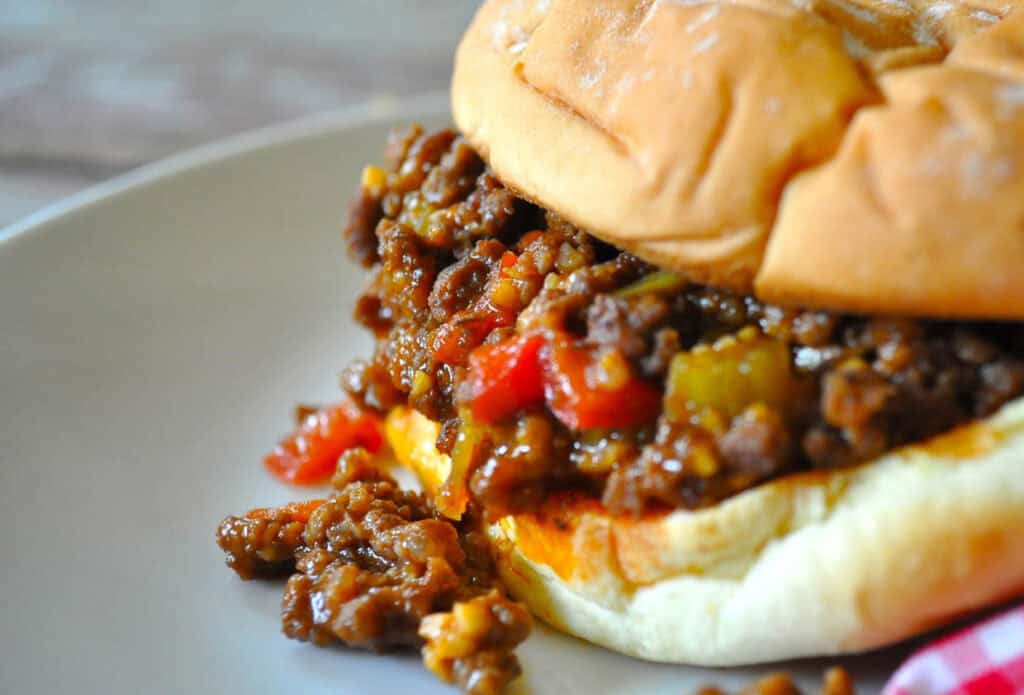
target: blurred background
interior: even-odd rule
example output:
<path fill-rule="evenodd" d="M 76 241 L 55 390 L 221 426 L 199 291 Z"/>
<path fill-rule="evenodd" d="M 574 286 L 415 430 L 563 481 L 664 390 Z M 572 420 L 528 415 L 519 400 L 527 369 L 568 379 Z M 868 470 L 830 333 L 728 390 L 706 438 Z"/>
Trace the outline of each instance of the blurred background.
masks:
<path fill-rule="evenodd" d="M 258 126 L 372 100 L 382 100 L 447 88 L 454 48 L 477 4 L 477 0 L 176 0 L 170 3 L 141 0 L 0 0 L 0 227 L 51 202 L 131 168 L 184 149 Z"/>

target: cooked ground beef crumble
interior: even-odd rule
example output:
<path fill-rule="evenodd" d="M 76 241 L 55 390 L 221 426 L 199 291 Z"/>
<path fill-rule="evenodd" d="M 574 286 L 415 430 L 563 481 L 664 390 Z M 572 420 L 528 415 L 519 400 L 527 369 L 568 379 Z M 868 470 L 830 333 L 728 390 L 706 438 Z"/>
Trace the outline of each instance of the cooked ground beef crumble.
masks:
<path fill-rule="evenodd" d="M 217 540 L 227 556 L 228 565 L 243 578 L 288 576 L 281 611 L 283 633 L 290 637 L 323 646 L 335 643 L 370 650 L 423 647 L 424 663 L 442 679 L 458 684 L 469 695 L 494 695 L 521 672 L 512 650 L 526 638 L 532 621 L 525 607 L 508 599 L 500 588 L 485 539 L 469 518 L 458 524 L 439 516 L 421 493 L 403 490 L 383 471 L 372 464 L 366 451 L 354 448 L 343 457 L 333 482 L 336 490 L 327 500 L 314 500 L 277 509 L 257 509 L 242 517 L 227 517 L 218 529 Z"/>
<path fill-rule="evenodd" d="M 772 673 L 762 678 L 740 691 L 737 695 L 801 695 L 802 691 L 798 688 L 787 673 Z M 847 671 L 840 667 L 835 667 L 830 669 L 825 673 L 821 688 L 818 692 L 822 695 L 855 695 L 854 685 Z M 713 686 L 709 686 L 698 691 L 696 695 L 726 695 L 725 691 Z"/>
<path fill-rule="evenodd" d="M 528 507 L 556 487 L 589 489 L 615 513 L 635 513 L 652 506 L 700 508 L 787 472 L 851 465 L 990 413 L 1024 392 L 1024 331 L 1019 324 L 947 322 L 847 315 L 772 306 L 751 297 L 689 283 L 597 240 L 504 187 L 460 136 L 449 130 L 428 134 L 415 128 L 389 141 L 387 169 L 368 168 L 345 233 L 353 257 L 372 269 L 371 283 L 356 305 L 355 317 L 376 334 L 373 358 L 353 365 L 344 376 L 345 388 L 362 404 L 382 411 L 407 403 L 443 425 L 438 448 L 452 454 L 460 437 L 475 442 L 465 456 L 463 484 L 474 501 L 491 514 Z M 664 392 L 664 407 L 647 421 L 619 427 L 574 428 L 543 404 L 523 408 L 493 422 L 475 421 L 467 407 L 467 371 L 474 349 L 545 330 L 587 352 L 606 372 L 630 374 Z M 718 387 L 693 376 L 701 367 L 720 381 Z M 702 392 L 702 403 L 682 402 L 679 393 Z M 748 390 L 749 403 L 728 394 Z M 736 377 L 756 363 L 752 377 Z"/>

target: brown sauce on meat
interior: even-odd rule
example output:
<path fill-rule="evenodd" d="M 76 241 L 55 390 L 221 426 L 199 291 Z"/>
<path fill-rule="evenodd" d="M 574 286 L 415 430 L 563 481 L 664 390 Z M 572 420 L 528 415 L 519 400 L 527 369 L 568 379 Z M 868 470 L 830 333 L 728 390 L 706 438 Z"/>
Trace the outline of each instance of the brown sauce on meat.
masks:
<path fill-rule="evenodd" d="M 462 139 L 451 131 L 429 134 L 414 130 L 391 141 L 389 171 L 376 174 L 376 189 L 364 188 L 347 232 L 355 257 L 371 267 L 371 280 L 355 314 L 378 338 L 372 358 L 349 368 L 344 385 L 363 405 L 384 410 L 406 403 L 443 425 L 438 447 L 452 454 L 460 437 L 477 443 L 457 470 L 467 494 L 490 514 L 528 510 L 559 488 L 583 489 L 613 512 L 636 514 L 647 508 L 701 508 L 768 480 L 799 471 L 822 470 L 864 462 L 906 444 L 919 442 L 991 413 L 1024 392 L 1024 329 L 1018 324 L 948 322 L 848 315 L 771 306 L 750 297 L 661 277 L 655 268 L 582 232 L 506 190 Z M 613 357 L 646 382 L 670 387 L 672 358 L 695 347 L 753 331 L 758 341 L 777 342 L 785 347 L 791 384 L 772 401 L 694 425 L 694 414 L 669 408 L 648 425 L 572 431 L 547 408 L 531 407 L 492 424 L 471 421 L 465 414 L 467 360 L 474 349 L 534 330 L 556 330 L 590 353 Z M 372 228 L 377 254 L 368 256 Z M 375 224 L 367 210 L 379 210 Z M 515 265 L 504 268 L 509 252 Z"/>
<path fill-rule="evenodd" d="M 802 695 L 810 692 L 801 690 L 787 673 L 773 673 L 762 678 L 738 692 L 737 695 Z M 821 688 L 817 692 L 821 695 L 856 695 L 853 682 L 848 673 L 841 667 L 830 668 L 825 674 Z M 700 689 L 696 695 L 727 695 L 726 691 L 714 686 L 709 686 Z"/>
<path fill-rule="evenodd" d="M 281 607 L 282 629 L 287 636 L 323 646 L 335 643 L 373 651 L 424 647 L 424 661 L 437 675 L 473 695 L 494 695 L 521 672 L 512 650 L 527 637 L 531 622 L 526 609 L 508 599 L 499 586 L 485 537 L 467 520 L 458 525 L 439 516 L 422 494 L 401 489 L 384 472 L 368 464 L 368 454 L 355 449 L 343 458 L 334 481 L 338 488 L 328 499 L 267 510 L 255 510 L 243 517 L 228 517 L 219 527 L 216 539 L 226 554 L 228 565 L 243 578 L 288 576 Z"/>

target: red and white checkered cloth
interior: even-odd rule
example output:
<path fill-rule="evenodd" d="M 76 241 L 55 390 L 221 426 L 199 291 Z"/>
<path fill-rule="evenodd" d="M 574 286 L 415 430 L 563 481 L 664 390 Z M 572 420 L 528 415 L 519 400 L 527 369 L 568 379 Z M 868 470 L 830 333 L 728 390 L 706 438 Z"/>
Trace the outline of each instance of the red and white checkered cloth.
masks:
<path fill-rule="evenodd" d="M 883 691 L 883 695 L 1024 695 L 1024 603 L 1016 608 L 928 645 L 910 657 L 896 672 Z"/>

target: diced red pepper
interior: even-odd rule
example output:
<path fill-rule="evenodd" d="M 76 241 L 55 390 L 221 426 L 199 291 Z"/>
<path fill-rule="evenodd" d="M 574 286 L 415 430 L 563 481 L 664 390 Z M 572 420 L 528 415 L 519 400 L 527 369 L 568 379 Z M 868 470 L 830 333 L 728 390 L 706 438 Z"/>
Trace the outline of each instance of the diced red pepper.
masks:
<path fill-rule="evenodd" d="M 588 381 L 587 371 L 594 363 L 594 354 L 586 349 L 571 345 L 568 341 L 555 340 L 544 350 L 545 376 L 545 397 L 548 407 L 563 424 L 575 430 L 631 427 L 654 420 L 660 411 L 662 395 L 657 387 L 630 374 L 621 386 L 607 387 L 599 384 L 593 385 Z"/>
<path fill-rule="evenodd" d="M 544 339 L 540 334 L 518 336 L 500 344 L 483 346 L 473 351 L 469 357 L 468 387 L 471 395 L 469 401 L 474 417 L 483 422 L 493 422 L 520 410 L 542 403 L 544 399 L 543 371 L 539 356 Z"/>
<path fill-rule="evenodd" d="M 294 484 L 309 484 L 322 482 L 330 478 L 342 454 L 350 448 L 363 447 L 372 453 L 379 451 L 384 441 L 382 423 L 377 416 L 362 411 L 348 400 L 338 404 L 326 407 L 306 417 L 295 432 L 277 445 L 273 452 L 264 458 L 265 467 L 281 481 Z"/>
<path fill-rule="evenodd" d="M 482 422 L 493 422 L 546 401 L 549 408 L 559 420 L 572 429 L 617 428 L 634 426 L 654 420 L 662 408 L 662 393 L 656 386 L 630 373 L 620 386 L 592 384 L 587 372 L 595 366 L 595 355 L 589 350 L 573 345 L 569 339 L 559 334 L 549 340 L 538 333 L 514 337 L 500 344 L 480 347 L 470 353 L 468 378 L 469 404 L 475 418 Z"/>
<path fill-rule="evenodd" d="M 447 323 L 439 327 L 432 337 L 431 342 L 431 348 L 434 359 L 445 364 L 463 364 L 471 351 L 479 345 L 494 327 L 489 317 L 476 317 L 456 315 Z"/>
<path fill-rule="evenodd" d="M 480 297 L 468 308 L 457 312 L 443 325 L 438 328 L 431 337 L 431 353 L 435 360 L 449 365 L 464 365 L 470 353 L 479 346 L 494 329 L 513 325 L 516 315 L 505 309 L 495 305 L 485 295 Z M 516 264 L 518 256 L 510 251 L 505 251 L 499 260 L 497 272 L 500 277 L 505 277 L 507 270 Z"/>
<path fill-rule="evenodd" d="M 518 258 L 512 251 L 505 251 L 500 260 L 500 268 L 502 272 L 506 270 L 517 262 Z"/>
<path fill-rule="evenodd" d="M 516 315 L 508 309 L 495 305 L 485 293 L 476 299 L 473 305 L 456 313 L 433 333 L 430 339 L 430 347 L 433 358 L 439 362 L 451 365 L 465 365 L 470 352 L 478 348 L 493 330 L 512 325 L 515 321 Z M 508 278 L 507 271 L 517 263 L 519 257 L 511 251 L 505 251 L 498 261 L 497 273 L 500 278 Z"/>
<path fill-rule="evenodd" d="M 466 310 L 458 312 L 445 324 L 438 328 L 432 337 L 431 348 L 434 359 L 445 364 L 464 365 L 470 353 L 477 348 L 494 329 L 509 326 L 514 322 L 514 314 L 487 303 L 483 308 L 475 310 Z"/>

